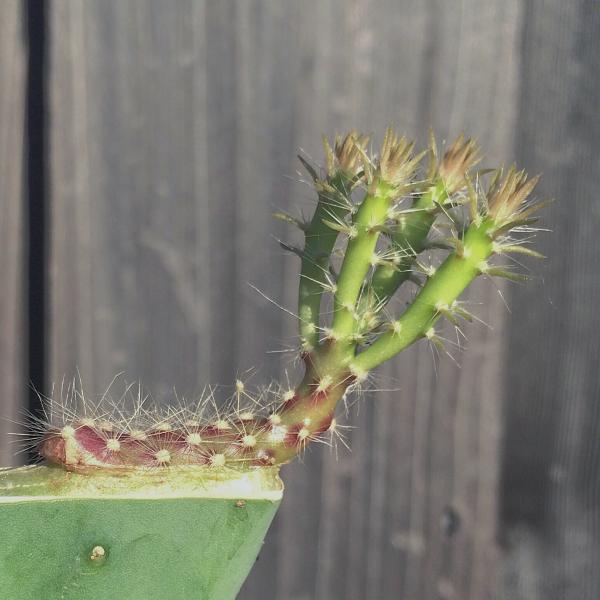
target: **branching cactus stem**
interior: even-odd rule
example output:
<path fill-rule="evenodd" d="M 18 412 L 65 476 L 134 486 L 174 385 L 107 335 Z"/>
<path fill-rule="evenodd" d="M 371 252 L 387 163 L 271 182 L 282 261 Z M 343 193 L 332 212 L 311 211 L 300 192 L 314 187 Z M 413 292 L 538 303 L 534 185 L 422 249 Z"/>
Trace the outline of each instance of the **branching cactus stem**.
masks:
<path fill-rule="evenodd" d="M 149 406 L 141 390 L 129 387 L 122 400 L 91 402 L 78 384 L 46 404 L 47 418 L 32 417 L 33 444 L 48 465 L 0 470 L 0 523 L 6 542 L 0 548 L 0 587 L 5 597 L 17 600 L 33 598 L 110 600 L 117 594 L 132 600 L 151 598 L 233 600 L 253 563 L 283 494 L 278 468 L 301 454 L 314 441 L 334 442 L 341 434 L 335 411 L 346 397 L 365 385 L 371 371 L 421 339 L 444 351 L 443 320 L 458 329 L 473 318 L 459 298 L 478 277 L 500 277 L 520 281 L 526 278 L 501 262 L 512 253 L 541 257 L 529 247 L 534 231 L 535 213 L 542 205 L 529 199 L 537 181 L 516 168 L 475 171 L 481 154 L 473 141 L 459 136 L 440 158 L 432 134 L 428 149 L 417 153 L 413 142 L 388 129 L 378 153 L 372 151 L 368 137 L 355 131 L 325 144 L 325 165 L 321 169 L 300 158 L 313 182 L 317 202 L 309 221 L 285 214 L 276 215 L 299 228 L 305 242 L 299 247 L 281 244 L 301 258 L 298 298 L 299 354 L 305 369 L 299 384 L 285 387 L 275 384 L 252 391 L 239 379 L 224 404 L 215 400 L 212 388 L 196 403 L 163 408 Z M 397 298 L 405 283 L 409 291 Z"/>
<path fill-rule="evenodd" d="M 312 442 L 337 433 L 336 408 L 341 400 L 364 382 L 371 370 L 421 339 L 443 349 L 443 341 L 436 328 L 442 318 L 456 327 L 472 317 L 459 300 L 466 288 L 480 276 L 520 280 L 525 277 L 495 262 L 495 257 L 513 253 L 540 256 L 528 247 L 537 210 L 543 205 L 528 200 L 538 180 L 514 168 L 482 172 L 473 170 L 481 159 L 475 142 L 460 135 L 440 158 L 432 135 L 427 151 L 414 152 L 414 143 L 388 129 L 378 154 L 369 151 L 369 138 L 354 131 L 330 144 L 325 140 L 325 167 L 321 170 L 301 158 L 314 184 L 318 203 L 308 223 L 286 214 L 279 217 L 300 227 L 304 240 L 303 249 L 292 249 L 301 259 L 298 303 L 300 354 L 306 367 L 303 378 L 294 389 L 271 388 L 255 397 L 238 381 L 229 410 L 206 415 L 199 409 L 149 417 L 147 413 L 115 423 L 95 413 L 87 417 L 70 413 L 59 425 L 46 427 L 38 451 L 49 461 L 85 474 L 100 469 L 123 471 L 130 469 L 193 466 L 209 469 L 231 468 L 240 470 L 281 465 L 293 459 Z M 403 311 L 392 308 L 392 301 L 401 285 L 415 281 L 419 289 Z M 427 155 L 429 164 L 422 174 L 420 164 Z"/>

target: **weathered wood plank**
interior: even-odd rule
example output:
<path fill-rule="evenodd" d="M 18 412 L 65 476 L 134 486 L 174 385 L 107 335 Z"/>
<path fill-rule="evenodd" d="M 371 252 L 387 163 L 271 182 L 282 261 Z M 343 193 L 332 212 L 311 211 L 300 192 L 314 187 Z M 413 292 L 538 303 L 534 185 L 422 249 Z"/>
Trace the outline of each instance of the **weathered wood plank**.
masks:
<path fill-rule="evenodd" d="M 23 220 L 25 214 L 24 205 L 25 201 L 23 179 L 25 102 L 26 51 L 24 45 L 23 3 L 16 0 L 8 0 L 0 5 L 0 85 L 3 91 L 0 107 L 0 278 L 3 287 L 0 296 L 0 398 L 0 465 L 16 464 L 15 449 L 8 432 L 15 432 L 17 427 L 12 421 L 23 420 L 20 410 L 26 403 L 27 392 L 24 367 L 26 308 L 25 290 L 27 269 L 25 261 L 23 236 L 25 229 Z"/>
<path fill-rule="evenodd" d="M 598 364 L 600 317 L 597 308 L 600 298 L 598 226 L 599 218 L 597 191 L 600 184 L 598 99 L 600 92 L 600 74 L 597 66 L 600 13 L 595 2 L 529 2 L 523 28 L 522 87 L 517 146 L 526 168 L 543 173 L 541 193 L 558 198 L 543 221 L 553 229 L 552 234 L 542 236 L 541 249 L 549 258 L 540 285 L 515 289 L 510 300 L 513 310 L 507 342 L 506 435 L 503 477 L 503 530 L 507 551 L 504 598 L 512 600 L 594 599 L 600 597 L 600 459 L 598 448 L 600 424 Z"/>
<path fill-rule="evenodd" d="M 208 318 L 213 290 L 228 287 L 228 261 L 215 259 L 208 277 L 206 255 L 211 244 L 218 253 L 217 241 L 224 232 L 213 206 L 223 204 L 217 185 L 206 179 L 208 155 L 220 155 L 221 132 L 213 131 L 206 140 L 206 85 L 202 78 L 208 61 L 196 60 L 205 36 L 195 30 L 202 21 L 197 4 L 182 3 L 175 12 L 163 3 L 129 2 L 56 2 L 51 11 L 53 77 L 51 87 L 52 135 L 51 164 L 53 227 L 51 286 L 51 373 L 54 381 L 78 366 L 88 387 L 98 392 L 118 371 L 125 370 L 130 378 L 142 378 L 149 388 L 161 394 L 176 383 L 182 393 L 194 393 L 214 368 L 213 353 L 232 351 L 231 333 L 225 330 L 220 341 Z M 213 179 L 228 180 L 216 171 Z M 226 293 L 223 311 L 228 312 Z"/>

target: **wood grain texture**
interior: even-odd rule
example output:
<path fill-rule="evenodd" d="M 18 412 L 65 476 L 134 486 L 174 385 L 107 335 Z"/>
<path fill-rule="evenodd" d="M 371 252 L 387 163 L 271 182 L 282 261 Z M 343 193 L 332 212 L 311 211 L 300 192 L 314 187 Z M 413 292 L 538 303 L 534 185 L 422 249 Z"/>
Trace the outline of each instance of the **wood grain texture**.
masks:
<path fill-rule="evenodd" d="M 503 534 L 507 549 L 505 565 L 505 598 L 512 600 L 597 599 L 600 595 L 600 476 L 600 382 L 598 371 L 600 315 L 597 309 L 600 297 L 598 226 L 600 215 L 597 192 L 600 181 L 600 122 L 598 115 L 600 76 L 597 63 L 600 11 L 596 2 L 565 3 L 558 1 L 529 3 L 525 16 L 523 32 L 520 105 L 517 148 L 525 168 L 543 173 L 541 193 L 557 199 L 545 218 L 554 232 L 541 238 L 541 249 L 549 258 L 539 285 L 515 289 L 509 302 L 513 308 L 507 341 L 506 432 L 503 477 Z"/>
<path fill-rule="evenodd" d="M 17 0 L 8 0 L 0 5 L 0 85 L 3 91 L 0 106 L 0 277 L 2 284 L 0 299 L 0 465 L 16 464 L 15 449 L 7 432 L 14 432 L 17 428 L 13 421 L 23 417 L 19 411 L 26 402 L 27 388 L 24 375 L 25 329 L 25 276 L 27 269 L 24 259 L 23 233 L 24 203 L 23 169 L 24 147 L 26 53 L 23 41 L 23 26 L 22 3 Z"/>
<path fill-rule="evenodd" d="M 591 125 L 598 87 L 592 78 L 596 20 L 583 18 L 592 4 L 511 0 L 376 0 L 334 0 L 221 2 L 138 0 L 55 0 L 50 6 L 51 54 L 51 377 L 56 382 L 79 367 L 86 386 L 97 393 L 122 369 L 160 396 L 174 385 L 186 395 L 197 393 L 206 382 L 226 383 L 252 365 L 260 368 L 253 381 L 265 381 L 296 369 L 287 350 L 296 343 L 295 322 L 254 291 L 249 282 L 294 311 L 299 264 L 281 253 L 275 239 L 290 234 L 270 219 L 272 210 L 313 207 L 312 190 L 299 181 L 294 153 L 300 148 L 320 160 L 320 136 L 355 127 L 378 134 L 391 123 L 424 143 L 429 125 L 444 139 L 464 131 L 478 137 L 491 164 L 519 159 L 528 169 L 545 171 L 544 189 L 572 202 L 555 207 L 547 220 L 567 224 L 544 242 L 551 259 L 546 275 L 547 302 L 537 286 L 511 292 L 512 313 L 507 312 L 496 284 L 483 280 L 468 296 L 480 318 L 494 327 L 468 326 L 468 351 L 455 353 L 460 369 L 448 357 L 432 358 L 431 348 L 420 344 L 378 372 L 371 393 L 354 408 L 346 421 L 351 452 L 313 448 L 302 462 L 284 468 L 287 495 L 241 599 L 312 600 L 459 600 L 599 597 L 591 565 L 598 560 L 598 481 L 589 474 L 597 465 L 597 379 L 595 372 L 598 278 L 588 277 L 597 260 L 592 225 L 598 214 L 591 201 L 597 177 L 598 130 Z M 506 544 L 508 560 L 499 583 L 498 527 Z M 498 523 L 500 464 L 504 458 L 502 523 Z"/>

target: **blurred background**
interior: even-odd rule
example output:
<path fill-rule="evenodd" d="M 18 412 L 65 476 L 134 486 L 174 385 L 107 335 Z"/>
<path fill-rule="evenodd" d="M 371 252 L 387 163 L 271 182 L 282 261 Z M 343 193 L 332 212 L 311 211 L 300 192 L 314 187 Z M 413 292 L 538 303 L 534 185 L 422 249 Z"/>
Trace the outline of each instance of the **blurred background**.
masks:
<path fill-rule="evenodd" d="M 157 398 L 176 387 L 181 394 L 196 395 L 206 383 L 227 383 L 252 366 L 256 383 L 279 377 L 290 364 L 296 323 L 253 290 L 249 283 L 294 311 L 299 264 L 283 253 L 275 240 L 287 233 L 270 215 L 276 210 L 310 210 L 314 194 L 299 179 L 298 149 L 321 161 L 320 137 L 356 127 L 380 138 L 389 123 L 425 144 L 430 125 L 441 140 L 464 132 L 479 139 L 490 165 L 512 163 L 543 176 L 537 195 L 558 199 L 545 213 L 537 248 L 550 258 L 533 266 L 534 281 L 525 286 L 480 282 L 469 295 L 487 326 L 468 326 L 468 350 L 457 357 L 460 368 L 445 356 L 435 362 L 426 344 L 416 346 L 378 371 L 377 388 L 348 418 L 351 450 L 334 454 L 319 446 L 283 472 L 288 491 L 257 564 L 240 597 L 245 600 L 597 600 L 600 596 L 600 242 L 600 119 L 600 6 L 595 0 L 260 0 L 208 2 L 188 0 L 1 0 L 0 11 L 0 413 L 17 421 L 20 408 L 35 407 L 30 381 L 43 393 L 79 368 L 87 389 L 101 393 L 118 371 L 141 381 Z M 0 456 L 4 465 L 19 463 L 6 433 L 16 425 L 0 420 Z"/>

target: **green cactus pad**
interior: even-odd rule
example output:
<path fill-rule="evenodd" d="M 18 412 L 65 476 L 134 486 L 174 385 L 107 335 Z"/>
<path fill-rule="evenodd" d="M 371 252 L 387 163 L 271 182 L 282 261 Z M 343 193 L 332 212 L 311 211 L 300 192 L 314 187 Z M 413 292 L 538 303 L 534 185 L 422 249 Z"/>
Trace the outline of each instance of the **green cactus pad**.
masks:
<path fill-rule="evenodd" d="M 92 476 L 71 473 L 59 468 L 37 466 L 0 470 L 0 529 L 2 536 L 0 547 L 0 596 L 14 600 L 78 600 L 82 599 L 173 600 L 227 600 L 235 597 L 258 555 L 264 537 L 281 499 L 282 486 L 277 469 L 265 468 L 242 471 L 211 469 L 169 469 L 168 476 L 161 470 L 134 471 L 123 476 L 96 473 Z"/>

